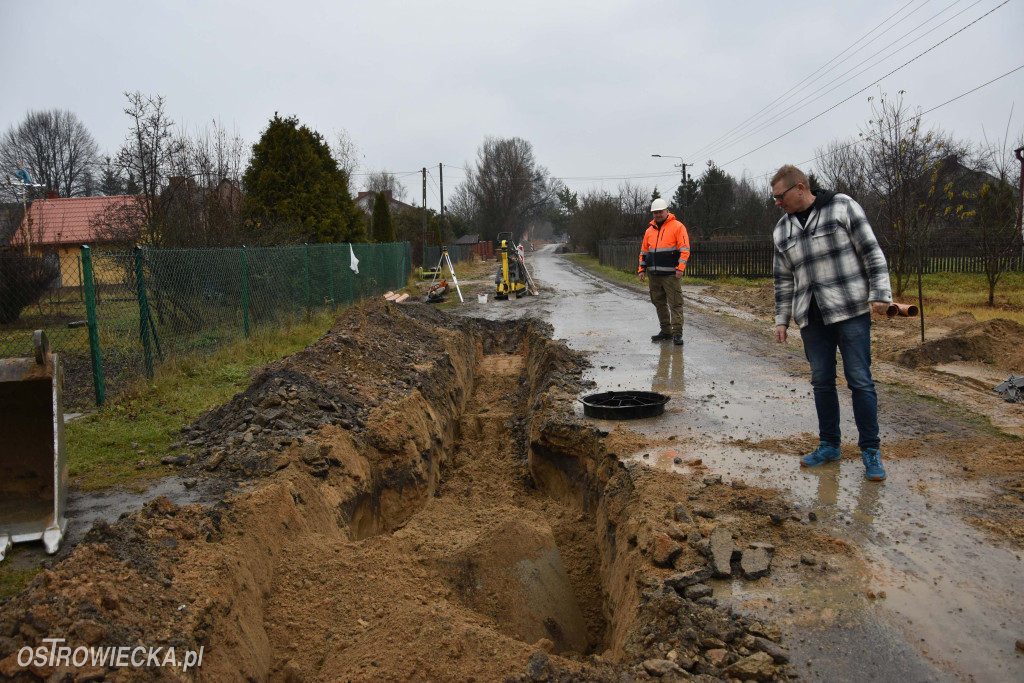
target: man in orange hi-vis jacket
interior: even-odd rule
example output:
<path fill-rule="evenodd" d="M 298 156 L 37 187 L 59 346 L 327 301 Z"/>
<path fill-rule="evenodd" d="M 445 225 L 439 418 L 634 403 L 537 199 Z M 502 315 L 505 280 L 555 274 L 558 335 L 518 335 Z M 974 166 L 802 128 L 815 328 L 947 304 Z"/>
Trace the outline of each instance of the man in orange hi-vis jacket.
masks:
<path fill-rule="evenodd" d="M 675 345 L 683 345 L 683 300 L 680 280 L 685 269 L 690 252 L 688 234 L 685 226 L 668 211 L 668 204 L 661 198 L 654 200 L 651 206 L 653 218 L 646 230 L 639 257 L 638 277 L 641 281 L 648 280 L 651 300 L 656 309 L 661 330 L 650 338 L 657 342 L 671 339 Z"/>

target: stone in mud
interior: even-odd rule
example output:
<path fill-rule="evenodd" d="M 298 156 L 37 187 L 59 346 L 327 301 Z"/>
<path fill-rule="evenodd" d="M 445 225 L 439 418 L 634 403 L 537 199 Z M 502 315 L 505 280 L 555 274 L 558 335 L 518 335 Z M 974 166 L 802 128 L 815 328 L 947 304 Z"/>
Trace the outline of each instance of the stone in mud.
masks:
<path fill-rule="evenodd" d="M 740 567 L 743 573 L 744 578 L 751 580 L 758 579 L 768 575 L 770 569 L 771 557 L 767 550 L 763 548 L 756 548 L 744 550 L 740 562 Z"/>
<path fill-rule="evenodd" d="M 673 512 L 673 517 L 675 521 L 687 524 L 692 524 L 692 518 L 684 505 L 680 503 L 675 505 Z"/>
<path fill-rule="evenodd" d="M 747 681 L 764 681 L 771 680 L 777 673 L 773 658 L 765 652 L 759 652 L 738 661 L 726 668 L 723 672 L 727 676 Z"/>
<path fill-rule="evenodd" d="M 528 661 L 526 673 L 530 680 L 535 681 L 546 681 L 549 677 L 549 658 L 547 653 L 542 649 L 538 649 L 532 653 Z"/>
<path fill-rule="evenodd" d="M 88 645 L 97 645 L 105 640 L 107 635 L 107 628 L 91 620 L 80 620 L 72 625 L 71 632 L 74 634 Z"/>
<path fill-rule="evenodd" d="M 691 586 L 686 587 L 683 591 L 685 597 L 691 600 L 697 600 L 701 598 L 710 596 L 714 593 L 712 587 L 705 584 L 696 584 Z"/>
<path fill-rule="evenodd" d="M 671 566 L 672 560 L 681 553 L 683 546 L 674 540 L 665 533 L 659 533 L 654 537 L 651 548 L 652 561 L 658 566 L 665 567 Z"/>
<path fill-rule="evenodd" d="M 677 572 L 672 574 L 664 580 L 665 585 L 675 589 L 678 592 L 682 592 L 686 587 L 703 582 L 711 577 L 712 572 L 710 566 L 704 566 L 684 571 Z"/>
<path fill-rule="evenodd" d="M 660 677 L 672 674 L 678 675 L 684 671 L 676 664 L 666 659 L 649 659 L 644 661 L 642 665 L 645 671 L 650 675 Z"/>
<path fill-rule="evenodd" d="M 710 538 L 710 545 L 709 549 L 713 576 L 717 578 L 724 578 L 732 575 L 731 562 L 734 549 L 734 545 L 731 532 L 724 527 L 718 526 L 712 532 Z"/>
<path fill-rule="evenodd" d="M 550 654 L 554 653 L 555 646 L 553 642 L 546 638 L 542 638 L 534 644 L 534 649 L 540 649 Z"/>
<path fill-rule="evenodd" d="M 214 471 L 219 467 L 224 458 L 224 450 L 219 450 L 212 455 L 207 461 L 204 466 L 207 471 Z"/>
<path fill-rule="evenodd" d="M 785 664 L 789 662 L 789 655 L 781 646 L 767 639 L 759 637 L 754 637 L 751 649 L 764 652 L 771 656 L 776 664 Z"/>

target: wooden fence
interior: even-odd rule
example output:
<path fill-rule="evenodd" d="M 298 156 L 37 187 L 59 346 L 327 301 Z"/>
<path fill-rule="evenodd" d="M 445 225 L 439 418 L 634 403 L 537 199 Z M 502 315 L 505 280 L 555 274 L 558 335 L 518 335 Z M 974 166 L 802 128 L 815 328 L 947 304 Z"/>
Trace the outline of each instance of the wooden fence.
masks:
<path fill-rule="evenodd" d="M 686 275 L 707 278 L 731 276 L 735 277 L 762 278 L 771 277 L 774 252 L 772 241 L 767 237 L 751 237 L 744 240 L 691 243 L 691 255 L 687 265 Z M 929 244 L 923 257 L 923 272 L 984 273 L 987 260 L 978 241 L 939 241 Z M 641 240 L 619 240 L 599 242 L 598 255 L 601 264 L 628 272 L 637 271 Z M 1024 252 L 1018 248 L 1003 257 L 1002 270 L 1007 271 L 1024 271 Z M 909 267 L 916 272 L 917 255 L 912 251 L 907 254 Z M 890 269 L 894 266 L 887 252 Z"/>

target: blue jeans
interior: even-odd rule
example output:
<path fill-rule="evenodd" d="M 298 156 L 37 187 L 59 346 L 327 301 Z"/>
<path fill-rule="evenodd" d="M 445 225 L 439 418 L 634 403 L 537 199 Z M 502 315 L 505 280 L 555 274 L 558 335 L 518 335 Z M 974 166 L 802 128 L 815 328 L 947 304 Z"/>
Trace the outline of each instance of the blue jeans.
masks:
<path fill-rule="evenodd" d="M 859 435 L 858 442 L 859 449 L 878 448 L 880 443 L 877 416 L 877 397 L 870 370 L 870 313 L 829 325 L 824 324 L 812 315 L 809 324 L 801 330 L 805 353 L 811 367 L 811 380 L 819 426 L 819 440 L 834 446 L 840 446 L 840 410 L 836 383 L 837 349 L 842 355 L 845 377 L 852 394 L 854 416 Z"/>

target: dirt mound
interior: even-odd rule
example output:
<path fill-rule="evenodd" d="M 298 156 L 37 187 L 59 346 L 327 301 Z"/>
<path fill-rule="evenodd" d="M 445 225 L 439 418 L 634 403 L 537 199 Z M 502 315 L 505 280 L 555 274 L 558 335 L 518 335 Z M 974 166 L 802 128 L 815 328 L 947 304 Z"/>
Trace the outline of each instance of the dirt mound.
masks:
<path fill-rule="evenodd" d="M 957 362 L 970 362 L 981 363 L 1008 373 L 1021 374 L 1024 370 L 1024 346 L 1020 342 L 1024 337 L 1024 326 L 1004 318 L 979 322 L 972 313 L 966 311 L 939 318 L 926 320 L 926 342 L 920 343 L 920 321 L 916 318 L 875 318 L 872 330 L 873 353 L 878 359 L 894 362 L 907 367 L 933 366 Z M 766 319 L 774 319 L 774 284 L 769 281 L 753 288 L 731 285 L 713 285 L 707 288 L 706 293 L 738 309 Z"/>
<path fill-rule="evenodd" d="M 936 339 L 927 340 L 922 344 L 896 352 L 895 361 L 907 367 L 915 367 L 961 361 L 976 361 L 1002 368 L 1024 368 L 1024 326 L 1012 321 L 1001 319 L 970 323 L 961 319 L 951 321 L 946 318 L 953 333 Z"/>
<path fill-rule="evenodd" d="M 723 301 L 738 309 L 749 312 L 759 317 L 774 318 L 775 305 L 774 292 L 774 284 L 769 280 L 755 287 L 750 287 L 731 285 L 712 285 L 705 292 Z"/>

